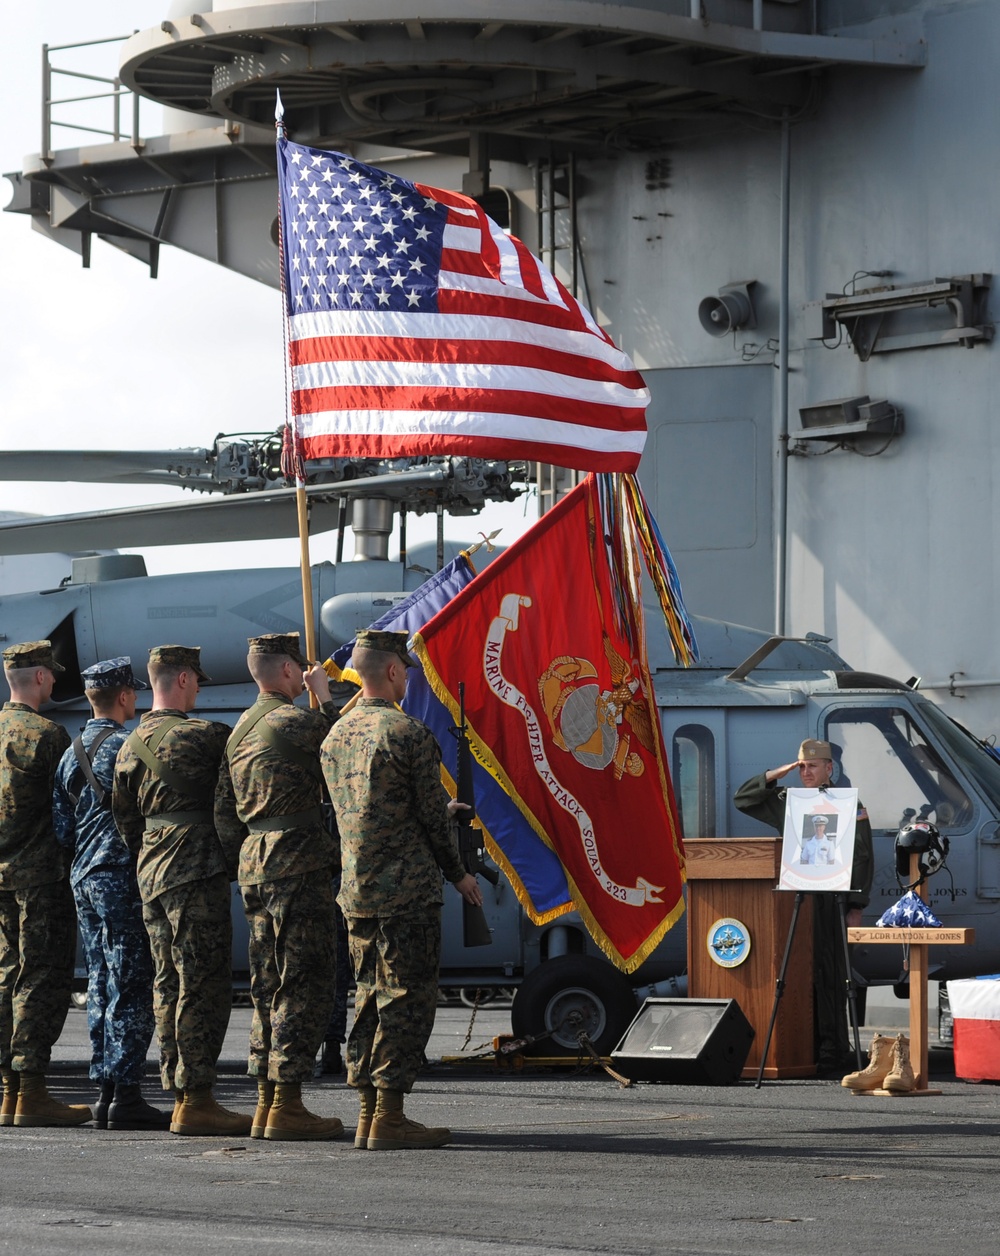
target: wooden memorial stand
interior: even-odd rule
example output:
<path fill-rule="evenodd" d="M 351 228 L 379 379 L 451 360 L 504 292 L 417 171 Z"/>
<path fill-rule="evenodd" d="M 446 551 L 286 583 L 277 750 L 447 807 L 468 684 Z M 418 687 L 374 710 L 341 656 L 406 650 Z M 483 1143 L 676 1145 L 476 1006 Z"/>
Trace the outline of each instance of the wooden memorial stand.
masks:
<path fill-rule="evenodd" d="M 848 929 L 848 939 L 850 943 L 907 945 L 909 949 L 909 976 L 910 998 L 909 1021 L 910 1057 L 917 1088 L 910 1092 L 896 1092 L 881 1090 L 855 1093 L 901 1096 L 941 1095 L 941 1090 L 928 1089 L 928 954 L 930 945 L 962 945 L 974 942 L 975 930 L 971 928 L 899 928 L 853 927 Z M 910 853 L 910 883 L 915 883 L 919 877 L 918 854 Z M 923 900 L 927 900 L 926 885 L 920 885 L 914 890 Z"/>
<path fill-rule="evenodd" d="M 782 837 L 746 838 L 693 839 L 685 842 L 688 886 L 688 955 L 689 995 L 696 998 L 735 999 L 757 1034 L 741 1076 L 756 1079 L 773 1006 L 796 894 L 775 890 L 780 872 Z M 813 961 L 812 900 L 807 894 L 800 910 L 794 943 L 763 1077 L 773 1079 L 815 1076 L 812 973 Z M 750 940 L 749 954 L 737 967 L 720 966 L 712 957 L 709 941 L 720 921 L 737 920 Z"/>

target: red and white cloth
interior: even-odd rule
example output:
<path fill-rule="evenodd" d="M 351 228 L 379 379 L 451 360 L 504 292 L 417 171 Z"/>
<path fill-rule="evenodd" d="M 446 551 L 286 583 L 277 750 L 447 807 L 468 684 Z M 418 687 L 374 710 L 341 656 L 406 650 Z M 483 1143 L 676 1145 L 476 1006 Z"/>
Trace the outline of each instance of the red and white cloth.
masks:
<path fill-rule="evenodd" d="M 1000 1080 L 1000 978 L 948 981 L 947 988 L 954 1026 L 954 1060 L 956 1077 L 974 1080 Z"/>

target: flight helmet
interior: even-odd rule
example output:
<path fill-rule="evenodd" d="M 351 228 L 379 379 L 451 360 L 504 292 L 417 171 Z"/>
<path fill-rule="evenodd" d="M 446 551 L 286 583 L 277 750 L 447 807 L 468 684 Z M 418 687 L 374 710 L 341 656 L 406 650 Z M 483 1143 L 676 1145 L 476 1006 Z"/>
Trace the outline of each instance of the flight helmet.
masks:
<path fill-rule="evenodd" d="M 947 838 L 942 838 L 936 826 L 926 821 L 917 821 L 903 825 L 899 830 L 895 840 L 896 875 L 905 882 L 910 876 L 910 854 L 916 851 L 919 855 L 918 864 L 921 879 L 934 874 L 944 866 L 950 844 Z"/>

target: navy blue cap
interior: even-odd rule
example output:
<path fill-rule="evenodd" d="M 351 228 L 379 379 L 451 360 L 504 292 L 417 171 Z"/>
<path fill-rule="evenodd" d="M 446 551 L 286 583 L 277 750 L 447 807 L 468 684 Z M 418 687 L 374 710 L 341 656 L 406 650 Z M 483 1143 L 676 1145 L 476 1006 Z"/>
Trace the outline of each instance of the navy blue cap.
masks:
<path fill-rule="evenodd" d="M 146 683 L 136 678 L 132 670 L 130 656 L 121 656 L 112 659 L 101 661 L 80 673 L 86 689 L 95 690 L 106 688 L 131 688 L 135 690 L 144 690 L 148 687 Z"/>

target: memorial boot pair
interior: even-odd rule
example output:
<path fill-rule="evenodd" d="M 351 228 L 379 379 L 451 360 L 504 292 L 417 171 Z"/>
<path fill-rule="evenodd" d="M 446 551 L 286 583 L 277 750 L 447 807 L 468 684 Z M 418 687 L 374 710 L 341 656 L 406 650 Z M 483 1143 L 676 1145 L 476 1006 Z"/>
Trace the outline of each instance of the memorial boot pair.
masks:
<path fill-rule="evenodd" d="M 844 1076 L 841 1085 L 856 1092 L 867 1092 L 884 1089 L 896 1093 L 909 1093 L 915 1089 L 916 1085 L 909 1055 L 909 1038 L 900 1032 L 894 1039 L 876 1032 L 873 1037 L 869 1053 L 869 1064 L 863 1069 Z"/>
<path fill-rule="evenodd" d="M 448 1143 L 451 1137 L 450 1129 L 442 1127 L 427 1127 L 406 1117 L 403 1111 L 404 1092 L 378 1088 L 375 1109 L 368 1129 L 367 1150 L 396 1150 L 440 1147 Z M 359 1123 L 355 1146 L 360 1144 L 363 1122 L 363 1116 Z"/>
<path fill-rule="evenodd" d="M 64 1127 L 79 1125 L 91 1121 L 92 1115 L 90 1107 L 85 1105 L 67 1105 L 53 1098 L 48 1092 L 43 1074 L 20 1073 L 17 1077 L 16 1106 L 13 1117 L 9 1123 L 21 1128 Z M 8 1078 L 4 1075 L 4 1100 L 3 1111 L 5 1116 L 9 1105 Z"/>

